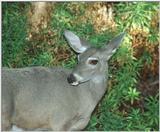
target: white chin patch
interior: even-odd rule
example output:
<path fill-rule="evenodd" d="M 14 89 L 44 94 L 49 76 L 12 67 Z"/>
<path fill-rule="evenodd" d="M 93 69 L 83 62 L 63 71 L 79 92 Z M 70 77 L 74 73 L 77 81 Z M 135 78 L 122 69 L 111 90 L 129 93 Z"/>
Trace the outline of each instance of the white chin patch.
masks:
<path fill-rule="evenodd" d="M 11 131 L 21 132 L 25 131 L 24 130 L 20 128 L 15 125 L 13 125 L 11 129 Z"/>
<path fill-rule="evenodd" d="M 71 85 L 75 86 L 79 84 L 78 82 L 73 82 Z"/>

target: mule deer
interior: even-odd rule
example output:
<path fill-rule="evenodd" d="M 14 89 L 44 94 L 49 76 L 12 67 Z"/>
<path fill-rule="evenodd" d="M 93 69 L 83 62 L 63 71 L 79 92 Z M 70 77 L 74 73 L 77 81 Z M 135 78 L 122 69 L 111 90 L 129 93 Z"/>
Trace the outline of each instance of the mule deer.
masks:
<path fill-rule="evenodd" d="M 123 33 L 119 35 L 109 42 L 110 43 L 102 48 L 96 48 L 92 47 L 87 41 L 81 39 L 76 35 L 70 31 L 65 31 L 64 34 L 69 44 L 74 51 L 78 53 L 78 63 L 73 70 L 69 70 L 62 68 L 53 67 L 53 68 L 38 67 L 24 68 L 11 69 L 5 68 L 2 69 L 2 130 L 10 130 L 12 126 L 16 126 L 25 130 L 81 130 L 85 128 L 89 121 L 92 112 L 97 104 L 104 94 L 106 90 L 108 66 L 107 62 L 112 55 L 120 44 L 125 34 Z"/>

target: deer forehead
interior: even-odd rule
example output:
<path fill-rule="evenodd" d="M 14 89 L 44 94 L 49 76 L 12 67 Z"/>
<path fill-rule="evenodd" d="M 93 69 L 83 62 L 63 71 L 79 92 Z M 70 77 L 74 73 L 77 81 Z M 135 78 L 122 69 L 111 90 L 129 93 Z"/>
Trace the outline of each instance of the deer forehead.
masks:
<path fill-rule="evenodd" d="M 96 58 L 97 55 L 98 57 L 99 52 L 98 54 L 98 49 L 94 48 L 91 48 L 89 49 L 83 53 L 79 55 L 79 58 L 85 60 L 89 58 Z"/>

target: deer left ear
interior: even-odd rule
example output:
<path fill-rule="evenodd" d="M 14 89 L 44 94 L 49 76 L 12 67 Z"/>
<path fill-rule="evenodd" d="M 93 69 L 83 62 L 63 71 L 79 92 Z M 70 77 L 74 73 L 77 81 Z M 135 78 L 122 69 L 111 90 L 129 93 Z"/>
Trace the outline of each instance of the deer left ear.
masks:
<path fill-rule="evenodd" d="M 82 53 L 87 50 L 90 46 L 87 41 L 83 40 L 77 36 L 77 35 L 70 31 L 66 30 L 64 31 L 64 35 L 68 42 L 70 46 L 74 51 L 78 53 Z"/>
<path fill-rule="evenodd" d="M 109 60 L 113 54 L 114 54 L 121 43 L 125 35 L 125 33 L 122 33 L 118 35 L 114 38 L 106 45 L 104 49 L 102 49 L 102 53 L 106 60 Z"/>

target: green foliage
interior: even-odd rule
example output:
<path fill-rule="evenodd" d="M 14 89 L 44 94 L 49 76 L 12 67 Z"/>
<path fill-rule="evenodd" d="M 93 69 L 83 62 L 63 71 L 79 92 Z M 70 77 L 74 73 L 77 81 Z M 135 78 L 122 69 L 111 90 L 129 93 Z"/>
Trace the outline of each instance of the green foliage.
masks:
<path fill-rule="evenodd" d="M 18 3 L 11 3 L 3 2 L 2 7 L 2 65 L 9 67 L 20 67 L 38 65 L 49 66 L 53 66 L 57 56 L 54 53 L 58 47 L 64 47 L 64 49 L 70 48 L 69 47 L 63 36 L 64 29 L 72 30 L 82 37 L 88 40 L 96 47 L 101 47 L 114 37 L 117 34 L 123 31 L 127 32 L 125 39 L 116 53 L 109 62 L 109 77 L 107 93 L 99 104 L 94 112 L 88 125 L 85 130 L 89 130 L 96 131 L 100 130 L 125 131 L 138 130 L 145 131 L 158 130 L 159 121 L 158 116 L 159 105 L 158 100 L 158 95 L 156 96 L 145 97 L 144 106 L 144 110 L 132 106 L 135 101 L 139 101 L 142 97 L 142 93 L 137 90 L 138 88 L 137 84 L 139 80 L 140 69 L 144 66 L 144 61 L 148 64 L 152 64 L 152 58 L 150 54 L 144 51 L 140 59 L 135 58 L 132 43 L 132 36 L 128 32 L 132 28 L 141 28 L 149 34 L 148 36 L 149 42 L 153 43 L 158 42 L 158 29 L 151 28 L 150 22 L 154 14 L 158 7 L 156 2 L 124 2 L 114 3 L 115 19 L 117 26 L 117 30 L 113 32 L 111 31 L 105 31 L 99 34 L 94 30 L 94 26 L 88 21 L 77 21 L 79 16 L 83 16 L 87 6 L 85 3 L 65 2 L 55 4 L 51 19 L 51 24 L 49 25 L 49 29 L 54 32 L 54 37 L 47 37 L 47 38 L 52 40 L 52 44 L 48 46 L 46 40 L 40 39 L 30 42 L 26 41 L 27 35 L 26 8 L 29 3 L 25 3 L 25 9 L 21 8 Z M 72 68 L 77 64 L 76 54 L 71 51 L 68 61 L 62 61 L 59 65 L 68 68 Z M 124 108 L 127 113 L 123 113 L 120 109 L 121 104 L 125 101 L 132 103 L 128 108 Z M 43 31 L 39 34 L 46 37 L 47 32 Z M 73 8 L 77 6 L 78 12 Z"/>
<path fill-rule="evenodd" d="M 146 127 L 144 123 L 142 122 L 143 120 L 142 121 L 143 118 L 141 114 L 140 109 L 131 109 L 131 111 L 128 116 L 127 118 L 126 116 L 126 119 L 128 123 L 126 127 L 127 130 L 145 130 L 146 128 L 144 127 Z"/>
<path fill-rule="evenodd" d="M 125 4 L 123 3 L 118 4 L 115 6 L 116 16 L 117 14 L 116 19 L 117 23 L 119 23 L 120 29 L 125 31 L 127 29 L 131 28 L 135 28 L 140 29 L 138 28 L 143 28 L 147 31 L 150 31 L 150 22 L 153 16 L 158 9 L 158 2 L 149 2 L 151 3 L 143 2 L 126 2 Z M 125 21 L 121 20 L 123 19 L 127 21 Z"/>
<path fill-rule="evenodd" d="M 128 91 L 126 96 L 125 99 L 125 100 L 130 101 L 131 101 L 131 103 L 132 105 L 135 100 L 139 100 L 140 91 L 139 93 L 136 89 L 137 88 L 133 88 L 129 87 L 129 91 Z"/>
<path fill-rule="evenodd" d="M 159 95 L 158 93 L 155 97 L 151 96 L 147 98 L 146 99 L 145 107 L 147 110 L 146 114 L 145 112 L 144 115 L 147 120 L 146 124 L 147 122 L 148 126 L 152 127 L 150 129 L 154 128 L 158 128 L 159 122 Z"/>
<path fill-rule="evenodd" d="M 34 65 L 35 67 L 35 65 L 40 66 L 38 65 L 46 66 L 50 66 L 51 63 L 53 59 L 51 54 L 50 54 L 46 52 L 43 53 L 38 56 L 36 57 L 38 58 L 33 58 L 32 64 L 30 65 Z"/>
<path fill-rule="evenodd" d="M 159 97 L 158 94 L 154 97 L 152 97 L 152 96 L 145 99 L 145 106 L 146 112 L 141 112 L 140 109 L 131 109 L 131 110 L 130 114 L 126 118 L 128 124 L 126 125 L 126 129 L 129 130 L 141 130 L 141 131 L 143 130 L 148 131 L 155 130 L 159 130 L 155 128 L 158 128 L 159 122 L 159 116 L 158 118 L 159 113 L 158 106 L 159 108 L 158 102 L 159 104 L 158 97 Z"/>
<path fill-rule="evenodd" d="M 22 66 L 22 63 L 20 58 L 22 58 L 23 54 L 23 48 L 25 44 L 26 40 L 25 41 L 26 35 L 26 16 L 22 14 L 25 12 L 20 11 L 19 6 L 17 3 L 10 4 L 5 2 L 3 3 L 2 4 L 2 10 L 3 14 L 2 19 L 2 28 L 3 26 L 2 35 L 2 49 L 3 47 L 2 54 L 2 65 L 4 66 L 11 67 L 15 65 L 16 65 L 16 67 Z"/>

